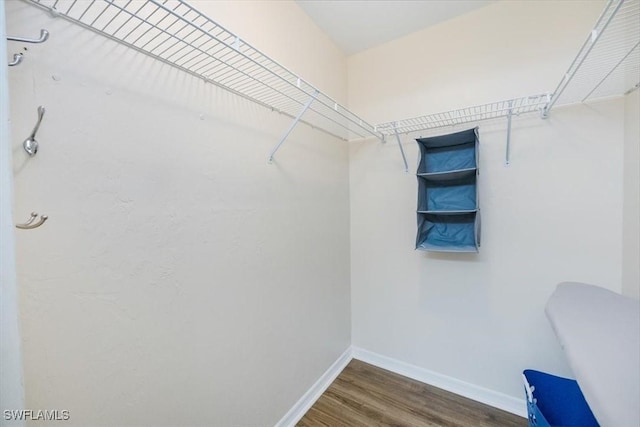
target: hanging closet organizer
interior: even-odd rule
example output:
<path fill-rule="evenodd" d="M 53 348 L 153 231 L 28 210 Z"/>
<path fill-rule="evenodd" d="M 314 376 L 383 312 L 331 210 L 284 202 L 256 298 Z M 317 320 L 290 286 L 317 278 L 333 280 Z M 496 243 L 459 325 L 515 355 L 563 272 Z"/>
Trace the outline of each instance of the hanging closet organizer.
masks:
<path fill-rule="evenodd" d="M 444 252 L 477 252 L 480 245 L 480 220 L 477 185 L 478 167 L 478 128 L 446 135 L 416 139 L 421 153 L 417 172 L 418 186 L 418 204 L 417 215 L 418 229 L 415 249 Z"/>

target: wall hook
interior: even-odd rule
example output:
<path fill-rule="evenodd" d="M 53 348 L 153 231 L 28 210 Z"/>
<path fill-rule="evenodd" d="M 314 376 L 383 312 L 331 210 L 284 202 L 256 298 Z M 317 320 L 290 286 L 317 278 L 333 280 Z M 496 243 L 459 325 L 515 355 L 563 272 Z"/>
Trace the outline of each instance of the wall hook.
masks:
<path fill-rule="evenodd" d="M 9 66 L 15 66 L 21 63 L 23 58 L 23 54 L 21 53 L 15 53 L 13 57 L 13 61 L 9 62 L 8 65 Z"/>
<path fill-rule="evenodd" d="M 39 106 L 37 112 L 38 110 L 38 119 L 36 124 L 32 132 L 28 138 L 23 142 L 23 147 L 26 152 L 32 157 L 37 153 L 38 149 L 38 143 L 35 137 L 40 125 L 43 118 L 45 112 L 45 108 L 43 106 Z"/>
<path fill-rule="evenodd" d="M 45 29 L 41 29 L 40 35 L 40 39 L 31 39 L 19 37 L 9 36 L 7 36 L 7 40 L 10 41 L 15 41 L 29 43 L 41 43 L 45 42 L 48 38 L 49 36 L 49 32 Z"/>
<path fill-rule="evenodd" d="M 44 215 L 41 215 L 39 220 L 38 221 L 34 223 L 34 222 L 38 216 L 38 213 L 32 211 L 30 219 L 25 223 L 21 224 L 16 224 L 16 228 L 23 229 L 32 229 L 37 228 L 44 224 L 45 220 L 46 222 L 48 218 L 48 216 Z"/>

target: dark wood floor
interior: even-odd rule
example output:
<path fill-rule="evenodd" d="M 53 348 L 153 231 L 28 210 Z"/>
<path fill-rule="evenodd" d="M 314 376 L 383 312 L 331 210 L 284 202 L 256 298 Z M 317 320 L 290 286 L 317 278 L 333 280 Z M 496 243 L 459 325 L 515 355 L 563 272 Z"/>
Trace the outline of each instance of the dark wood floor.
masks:
<path fill-rule="evenodd" d="M 357 360 L 352 360 L 349 364 L 320 398 L 298 423 L 298 427 L 323 426 L 339 427 L 358 426 L 422 426 L 471 427 L 528 427 L 527 419 L 517 416 L 373 366 Z"/>

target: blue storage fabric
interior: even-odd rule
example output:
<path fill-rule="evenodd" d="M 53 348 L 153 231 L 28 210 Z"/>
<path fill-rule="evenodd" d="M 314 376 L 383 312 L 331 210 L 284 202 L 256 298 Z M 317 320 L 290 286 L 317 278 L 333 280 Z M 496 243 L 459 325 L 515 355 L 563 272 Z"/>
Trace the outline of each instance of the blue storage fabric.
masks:
<path fill-rule="evenodd" d="M 476 236 L 476 230 L 478 218 L 475 213 L 466 213 L 455 215 L 443 215 L 431 214 L 421 215 L 419 219 L 418 241 L 416 243 L 417 249 L 447 252 L 475 252 L 477 247 Z"/>
<path fill-rule="evenodd" d="M 430 147 L 429 145 L 425 146 L 427 154 L 424 158 L 423 172 L 427 173 L 444 172 L 471 168 L 475 168 L 476 164 L 475 153 L 475 140 L 467 143 L 443 147 Z"/>
<path fill-rule="evenodd" d="M 525 370 L 523 374 L 525 379 L 525 393 L 527 397 L 527 406 L 529 423 L 529 427 L 600 427 L 587 403 L 576 381 L 534 370 Z M 527 387 L 532 391 L 532 399 L 530 399 Z"/>
<path fill-rule="evenodd" d="M 417 208 L 418 230 L 416 240 L 416 249 L 443 252 L 477 252 L 480 244 L 480 221 L 477 188 L 478 162 L 478 127 L 452 134 L 416 139 L 420 149 L 420 159 L 417 172 L 418 182 L 418 204 Z"/>
<path fill-rule="evenodd" d="M 473 211 L 477 210 L 475 175 L 472 175 L 466 178 L 444 181 L 434 181 L 427 179 L 419 179 L 418 212 L 448 211 Z"/>

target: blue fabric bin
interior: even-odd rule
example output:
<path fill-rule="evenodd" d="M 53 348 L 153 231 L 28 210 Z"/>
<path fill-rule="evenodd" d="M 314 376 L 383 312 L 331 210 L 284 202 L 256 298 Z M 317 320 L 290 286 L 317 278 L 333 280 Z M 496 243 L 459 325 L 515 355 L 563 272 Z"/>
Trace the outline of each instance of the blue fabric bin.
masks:
<path fill-rule="evenodd" d="M 576 381 L 533 370 L 525 370 L 523 374 L 525 383 L 525 391 L 527 404 L 529 427 L 600 427 L 587 403 Z"/>

